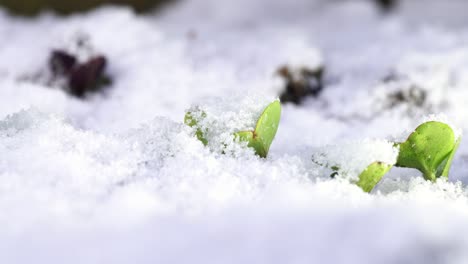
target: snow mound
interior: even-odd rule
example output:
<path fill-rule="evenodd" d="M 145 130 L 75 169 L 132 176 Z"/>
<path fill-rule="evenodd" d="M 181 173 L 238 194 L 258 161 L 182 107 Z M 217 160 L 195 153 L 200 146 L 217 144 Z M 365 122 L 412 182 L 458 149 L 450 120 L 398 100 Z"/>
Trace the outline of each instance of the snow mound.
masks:
<path fill-rule="evenodd" d="M 2 158 L 0 162 L 0 176 L 2 195 L 1 207 L 5 210 L 11 211 L 9 215 L 3 214 L 0 221 L 7 226 L 8 224 L 19 225 L 40 220 L 43 216 L 72 217 L 91 210 L 99 198 L 105 197 L 112 188 L 130 177 L 136 168 L 134 153 L 130 152 L 128 147 L 116 138 L 104 136 L 77 130 L 59 118 L 30 109 L 9 116 L 4 120 L 0 122 L 0 151 Z M 22 218 L 24 214 L 32 215 L 32 218 Z"/>

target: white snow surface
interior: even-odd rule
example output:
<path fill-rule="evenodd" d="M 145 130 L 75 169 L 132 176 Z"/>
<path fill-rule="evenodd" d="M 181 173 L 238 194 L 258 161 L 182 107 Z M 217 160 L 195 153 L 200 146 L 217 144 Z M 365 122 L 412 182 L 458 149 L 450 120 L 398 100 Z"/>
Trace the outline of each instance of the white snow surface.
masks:
<path fill-rule="evenodd" d="M 371 194 L 364 193 L 345 178 L 329 179 L 311 159 L 320 150 L 329 151 L 355 174 L 375 156 L 389 162 L 395 158 L 395 150 L 388 141 L 404 139 L 423 120 L 434 120 L 433 114 L 445 117 L 459 135 L 468 129 L 468 23 L 466 1 L 404 0 L 393 13 L 383 15 L 371 1 L 271 0 L 188 0 L 176 2 L 157 13 L 141 16 L 125 8 L 107 6 L 88 13 L 66 17 L 44 14 L 36 18 L 19 18 L 0 11 L 0 254 L 0 263 L 253 263 L 257 264 L 294 263 L 416 263 L 468 263 L 468 146 L 463 139 L 454 161 L 449 181 L 425 182 L 416 170 L 393 169 Z M 255 116 L 270 101 L 279 96 L 278 78 L 273 75 L 281 65 L 317 67 L 322 64 L 325 68 L 325 89 L 318 98 L 309 98 L 300 106 L 285 103 L 278 132 L 267 159 L 258 158 L 252 151 L 233 156 L 212 151 L 196 139 L 193 130 L 183 124 L 184 112 L 193 105 L 204 105 L 208 96 L 217 121 L 230 131 L 237 126 L 251 127 Z M 91 95 L 84 100 L 75 99 L 32 78 L 45 69 L 50 51 L 54 48 L 74 49 L 70 43 L 79 34 L 88 35 L 94 51 L 107 56 L 113 83 L 104 93 Z M 409 89 L 414 85 L 428 94 L 423 106 L 417 107 L 401 102 L 390 107 L 382 107 L 391 92 Z M 252 93 L 264 94 L 253 98 Z"/>

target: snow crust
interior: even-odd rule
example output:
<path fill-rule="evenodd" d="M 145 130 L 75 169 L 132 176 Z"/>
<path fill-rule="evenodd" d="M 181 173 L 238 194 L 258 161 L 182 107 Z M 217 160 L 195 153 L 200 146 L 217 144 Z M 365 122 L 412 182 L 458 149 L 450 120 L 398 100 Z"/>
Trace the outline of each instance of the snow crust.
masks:
<path fill-rule="evenodd" d="M 442 5 L 436 0 L 404 0 L 394 13 L 383 15 L 371 1 L 322 1 L 318 0 L 268 1 L 191 0 L 178 2 L 159 13 L 139 16 L 124 8 L 105 7 L 89 13 L 63 18 L 47 13 L 33 19 L 13 17 L 5 11 L 0 12 L 0 111 L 0 263 L 364 263 L 466 263 L 468 259 L 468 187 L 468 145 L 462 141 L 454 161 L 449 181 L 425 182 L 419 172 L 408 169 L 393 169 L 370 195 L 349 182 L 375 159 L 390 163 L 396 158 L 396 149 L 388 142 L 405 137 L 424 120 L 441 120 L 449 123 L 460 137 L 468 127 L 467 19 L 463 11 L 468 5 L 462 0 L 444 6 L 446 13 L 441 15 Z M 205 147 L 183 123 L 185 111 L 195 104 L 209 114 L 206 123 L 220 138 L 238 129 L 252 129 L 262 109 L 279 95 L 277 68 L 286 64 L 295 67 L 325 67 L 325 89 L 317 99 L 309 98 L 300 106 L 284 104 L 280 127 L 267 159 L 261 159 L 245 149 L 233 149 L 240 155 L 224 155 Z M 73 51 L 77 34 L 89 36 L 92 53 L 102 53 L 109 58 L 109 73 L 114 83 L 104 93 L 91 95 L 83 102 L 33 78 L 45 68 L 50 50 L 60 48 Z M 421 106 L 407 99 L 392 105 L 390 94 L 408 89 L 418 87 L 428 95 Z M 318 154 L 325 152 L 324 161 L 337 160 L 346 173 L 334 180 L 312 160 Z M 427 12 L 418 12 L 423 6 Z"/>

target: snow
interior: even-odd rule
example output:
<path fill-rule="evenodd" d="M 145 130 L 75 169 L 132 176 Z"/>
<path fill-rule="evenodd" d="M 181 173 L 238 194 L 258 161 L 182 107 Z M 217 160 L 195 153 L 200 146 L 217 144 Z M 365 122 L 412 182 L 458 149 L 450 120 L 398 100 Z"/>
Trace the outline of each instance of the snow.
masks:
<path fill-rule="evenodd" d="M 376 160 L 393 163 L 397 153 L 390 141 L 405 138 L 424 120 L 441 120 L 450 124 L 458 135 L 467 130 L 468 40 L 464 0 L 445 5 L 435 0 L 405 0 L 393 13 L 384 15 L 369 1 L 324 1 L 316 0 L 272 1 L 186 0 L 169 6 L 160 13 L 138 16 L 127 9 L 108 6 L 88 13 L 65 18 L 46 13 L 32 20 L 0 13 L 0 98 L 0 263 L 387 263 L 466 263 L 468 259 L 468 234 L 465 227 L 468 219 L 468 146 L 463 139 L 454 161 L 449 181 L 425 182 L 417 170 L 394 168 L 370 195 L 349 182 L 364 168 Z M 194 136 L 195 131 L 183 124 L 185 112 L 196 105 L 208 114 L 207 125 L 213 128 L 213 138 L 230 135 L 238 129 L 252 129 L 265 106 L 279 96 L 281 84 L 274 72 L 283 65 L 314 68 L 324 65 L 325 91 L 317 98 L 307 98 L 302 105 L 284 104 L 278 133 L 265 160 L 242 148 L 233 150 L 238 155 L 224 155 L 210 146 L 206 147 Z M 84 60 L 91 54 L 104 54 L 109 60 L 108 74 L 114 79 L 112 85 L 102 93 L 89 95 L 85 100 L 76 99 L 37 79 L 45 70 L 50 50 L 59 48 L 82 54 L 75 46 L 77 36 L 88 36 L 91 51 L 79 56 Z M 313 161 L 313 156 L 323 152 L 341 163 L 348 175 L 333 179 Z M 400 91 L 407 92 L 412 87 L 418 87 L 428 95 L 422 105 L 407 101 L 392 105 L 388 95 Z M 422 7 L 428 12 L 417 12 Z"/>

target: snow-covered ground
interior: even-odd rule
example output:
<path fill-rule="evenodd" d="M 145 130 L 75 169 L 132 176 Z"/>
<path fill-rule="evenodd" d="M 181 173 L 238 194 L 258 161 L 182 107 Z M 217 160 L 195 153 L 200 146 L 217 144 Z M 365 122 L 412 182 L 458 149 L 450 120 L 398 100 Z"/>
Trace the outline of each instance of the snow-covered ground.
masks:
<path fill-rule="evenodd" d="M 0 204 L 0 263 L 334 263 L 468 263 L 468 143 L 463 140 L 455 159 L 449 181 L 425 182 L 417 171 L 394 168 L 370 195 L 344 179 L 328 179 L 312 161 L 312 155 L 321 150 L 346 149 L 350 167 L 363 163 L 358 159 L 370 154 L 388 155 L 385 140 L 402 139 L 430 114 L 437 114 L 463 130 L 468 130 L 468 8 L 467 1 L 403 0 L 394 13 L 384 14 L 370 1 L 272 0 L 182 0 L 153 15 L 138 16 L 123 8 L 107 7 L 85 14 L 62 18 L 47 14 L 34 19 L 12 17 L 5 11 L 0 12 Z M 255 109 L 255 103 L 279 96 L 280 88 L 275 72 L 283 64 L 325 67 L 325 88 L 320 97 L 308 99 L 300 106 L 285 103 L 278 133 L 266 160 L 242 149 L 232 155 L 222 155 L 203 146 L 183 123 L 185 110 L 209 97 L 221 111 L 224 102 L 231 116 L 237 109 Z M 71 49 L 78 35 L 88 35 L 94 51 L 107 55 L 113 83 L 104 93 L 91 95 L 85 100 L 76 99 L 31 77 L 45 70 L 51 49 Z M 423 105 L 389 103 L 390 94 L 415 87 L 427 94 Z"/>

